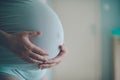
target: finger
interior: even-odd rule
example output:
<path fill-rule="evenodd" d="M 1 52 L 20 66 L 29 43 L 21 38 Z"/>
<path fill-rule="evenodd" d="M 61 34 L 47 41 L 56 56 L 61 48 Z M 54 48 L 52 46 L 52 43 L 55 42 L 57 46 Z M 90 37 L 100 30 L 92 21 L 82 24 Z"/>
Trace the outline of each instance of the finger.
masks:
<path fill-rule="evenodd" d="M 49 68 L 53 68 L 51 67 L 58 65 L 54 63 L 55 64 L 48 65 L 50 64 L 46 64 L 41 67 L 41 69 Z"/>
<path fill-rule="evenodd" d="M 24 37 L 24 41 L 27 47 L 31 49 L 32 49 L 32 51 L 39 54 L 44 56 L 45 54 L 47 57 L 48 53 L 47 52 L 38 47 L 34 44 L 32 43 L 28 37 Z M 41 32 L 26 32 L 28 31 L 24 32 L 25 35 L 26 33 L 29 37 L 33 37 L 37 35 L 41 34 Z"/>
<path fill-rule="evenodd" d="M 37 63 L 35 64 L 43 63 L 43 62 L 36 60 L 30 57 L 26 57 L 22 59 L 30 63 Z"/>
<path fill-rule="evenodd" d="M 33 46 L 32 51 L 40 55 L 47 56 L 48 56 L 48 52 L 47 52 L 44 50 L 40 48 L 33 44 Z"/>
<path fill-rule="evenodd" d="M 53 60 L 57 60 L 58 58 L 58 60 L 62 58 L 66 53 L 66 50 L 64 46 L 62 45 L 58 48 L 60 48 L 60 51 L 58 55 L 54 58 L 53 59 Z"/>
<path fill-rule="evenodd" d="M 60 45 L 59 47 L 60 51 L 66 53 L 66 49 L 65 49 L 64 45 Z"/>
<path fill-rule="evenodd" d="M 40 65 L 40 69 L 50 68 L 55 66 L 59 64 L 61 61 L 59 61 L 59 62 L 51 64 L 44 64 Z"/>
<path fill-rule="evenodd" d="M 43 63 L 48 64 L 52 64 L 58 62 L 52 59 L 50 59 L 47 61 Z"/>
<path fill-rule="evenodd" d="M 60 61 L 61 61 L 61 60 L 64 55 L 65 54 L 59 53 L 62 54 L 58 56 L 45 62 L 46 63 L 51 64 L 56 63 Z"/>
<path fill-rule="evenodd" d="M 26 37 L 25 42 L 26 46 L 32 50 L 32 51 L 36 53 L 44 56 L 48 56 L 48 53 L 37 46 L 35 44 L 31 43 L 31 41 L 27 38 Z"/>
<path fill-rule="evenodd" d="M 57 65 L 56 63 L 52 64 L 45 64 L 39 67 L 41 69 L 50 68 Z"/>
<path fill-rule="evenodd" d="M 66 52 L 64 47 L 62 46 L 60 46 L 61 51 L 60 52 L 55 58 L 51 59 L 44 63 L 50 63 L 48 64 L 59 62 L 63 56 L 64 56 Z"/>
<path fill-rule="evenodd" d="M 30 50 L 29 57 L 30 57 L 36 60 L 44 62 L 48 60 L 46 58 L 35 53 L 31 51 Z"/>
<path fill-rule="evenodd" d="M 58 48 L 60 48 L 60 52 L 56 57 L 52 59 L 47 61 L 47 63 L 46 61 L 44 65 L 44 63 L 40 65 L 40 68 L 44 69 L 45 68 L 49 68 L 55 66 L 61 62 L 61 58 L 65 55 L 66 51 L 64 46 L 62 45 Z"/>
<path fill-rule="evenodd" d="M 42 34 L 40 33 L 42 32 L 28 32 L 28 34 L 29 38 L 34 37 Z"/>

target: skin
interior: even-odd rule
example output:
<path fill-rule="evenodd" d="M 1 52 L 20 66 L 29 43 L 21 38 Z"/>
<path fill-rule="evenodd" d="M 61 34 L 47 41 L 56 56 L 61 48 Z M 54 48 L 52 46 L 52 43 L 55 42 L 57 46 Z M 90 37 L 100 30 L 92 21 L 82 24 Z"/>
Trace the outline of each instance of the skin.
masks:
<path fill-rule="evenodd" d="M 61 61 L 63 57 L 66 53 L 66 49 L 65 49 L 64 45 L 60 45 L 59 50 L 60 48 L 60 51 L 58 55 L 54 58 L 53 59 L 49 59 L 49 60 L 44 57 L 47 56 L 48 56 L 48 52 L 47 52 L 44 50 L 38 47 L 30 41 L 30 39 L 36 37 L 36 36 L 40 36 L 42 34 L 39 32 L 34 32 L 28 31 L 18 32 L 13 34 L 9 34 L 1 30 L 0 29 L 0 34 L 4 40 L 0 40 L 0 45 L 1 45 L 7 48 L 13 52 L 18 56 L 24 60 L 30 63 L 37 63 L 39 68 L 41 69 L 50 68 L 55 66 L 59 64 Z M 12 79 L 10 76 L 4 76 L 0 75 L 0 79 L 5 77 L 7 79 L 1 79 L 4 80 L 19 80 L 17 79 L 13 76 L 12 75 Z"/>
<path fill-rule="evenodd" d="M 31 43 L 30 39 L 36 36 L 38 36 L 41 34 L 38 32 L 27 32 L 23 31 L 25 32 L 20 32 L 12 34 L 6 34 L 5 32 L 5 37 L 6 41 L 4 42 L 2 43 L 4 43 L 3 46 L 4 46 L 9 49 L 9 50 L 13 52 L 18 56 L 22 58 L 24 60 L 30 63 L 41 63 L 47 61 L 47 59 L 43 56 L 47 56 L 49 54 L 47 52 L 38 47 L 32 43 Z"/>

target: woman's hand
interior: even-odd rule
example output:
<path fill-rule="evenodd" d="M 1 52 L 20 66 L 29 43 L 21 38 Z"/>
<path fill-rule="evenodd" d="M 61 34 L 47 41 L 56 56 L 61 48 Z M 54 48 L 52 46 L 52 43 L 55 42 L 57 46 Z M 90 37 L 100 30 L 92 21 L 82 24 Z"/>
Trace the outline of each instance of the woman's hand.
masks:
<path fill-rule="evenodd" d="M 47 61 L 48 60 L 44 57 L 49 55 L 48 54 L 48 53 L 35 45 L 32 43 L 31 44 L 30 38 L 35 37 L 41 34 L 40 32 L 31 32 L 23 31 L 25 32 L 20 32 L 12 34 L 6 34 L 7 37 L 5 38 L 7 39 L 4 45 L 3 46 L 7 48 L 11 51 L 13 52 L 24 60 L 30 63 L 42 63 Z"/>
<path fill-rule="evenodd" d="M 50 68 L 55 66 L 59 64 L 66 53 L 66 49 L 65 49 L 64 45 L 62 45 L 58 48 L 60 48 L 60 51 L 58 55 L 54 58 L 47 61 L 43 63 L 38 65 L 40 69 Z"/>

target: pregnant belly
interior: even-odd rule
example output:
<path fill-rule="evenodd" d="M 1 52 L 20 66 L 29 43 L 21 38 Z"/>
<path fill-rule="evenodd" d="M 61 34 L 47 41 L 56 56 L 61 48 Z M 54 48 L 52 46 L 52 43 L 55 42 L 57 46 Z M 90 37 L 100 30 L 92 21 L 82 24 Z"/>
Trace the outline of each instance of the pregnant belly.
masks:
<path fill-rule="evenodd" d="M 63 44 L 64 39 L 63 33 L 63 29 L 60 21 L 58 17 L 53 11 L 53 10 L 46 5 L 36 0 L 33 2 L 26 3 L 28 2 L 20 3 L 22 2 L 16 0 L 16 2 L 12 3 L 13 2 L 8 2 L 8 3 L 3 1 L 1 6 L 0 7 L 0 29 L 1 29 L 7 32 L 12 33 L 18 32 L 21 31 L 38 31 L 42 32 L 42 36 L 39 36 L 32 39 L 31 40 L 34 44 L 47 51 L 51 55 L 47 58 L 52 58 L 56 56 L 59 52 L 59 45 Z M 7 49 L 0 46 L 0 52 L 1 50 L 0 59 L 0 63 L 7 64 L 22 64 L 27 63 L 18 57 L 13 53 L 8 50 Z M 28 1 L 26 0 L 20 0 L 23 1 Z"/>

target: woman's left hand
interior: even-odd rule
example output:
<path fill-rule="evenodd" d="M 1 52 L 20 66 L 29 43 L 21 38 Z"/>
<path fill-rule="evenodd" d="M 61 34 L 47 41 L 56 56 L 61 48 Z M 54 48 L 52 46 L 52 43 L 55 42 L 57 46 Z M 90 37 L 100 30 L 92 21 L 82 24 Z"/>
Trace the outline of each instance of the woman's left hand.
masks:
<path fill-rule="evenodd" d="M 66 49 L 65 49 L 64 45 L 62 45 L 58 48 L 60 48 L 60 52 L 59 53 L 56 57 L 49 60 L 43 63 L 38 65 L 40 69 L 50 68 L 55 66 L 59 64 L 66 53 Z"/>

